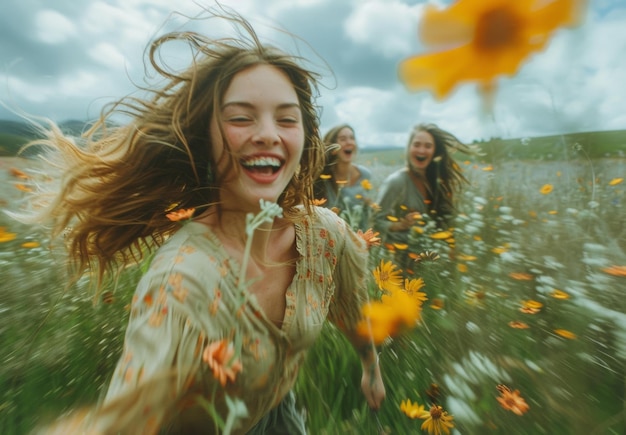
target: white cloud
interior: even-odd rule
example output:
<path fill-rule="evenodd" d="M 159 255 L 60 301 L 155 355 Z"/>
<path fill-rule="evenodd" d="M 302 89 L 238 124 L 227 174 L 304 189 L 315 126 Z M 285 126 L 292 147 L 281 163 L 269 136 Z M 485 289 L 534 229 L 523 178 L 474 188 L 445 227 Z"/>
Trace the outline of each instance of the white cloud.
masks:
<path fill-rule="evenodd" d="M 77 33 L 75 25 L 65 16 L 57 11 L 49 10 L 42 10 L 37 13 L 35 17 L 35 33 L 38 39 L 42 41 L 43 43 L 53 45 L 60 44 L 66 41 Z"/>
<path fill-rule="evenodd" d="M 125 57 L 114 45 L 107 43 L 100 43 L 88 51 L 89 56 L 97 62 L 109 68 L 117 70 L 123 70 L 127 67 L 132 67 L 131 63 L 127 62 Z"/>
<path fill-rule="evenodd" d="M 394 57 L 398 55 L 405 55 L 410 52 L 412 48 L 416 46 L 417 37 L 417 25 L 423 5 L 412 6 L 396 1 L 387 1 L 373 0 L 357 6 L 346 20 L 344 29 L 349 38 L 357 43 L 370 46 L 383 56 Z"/>

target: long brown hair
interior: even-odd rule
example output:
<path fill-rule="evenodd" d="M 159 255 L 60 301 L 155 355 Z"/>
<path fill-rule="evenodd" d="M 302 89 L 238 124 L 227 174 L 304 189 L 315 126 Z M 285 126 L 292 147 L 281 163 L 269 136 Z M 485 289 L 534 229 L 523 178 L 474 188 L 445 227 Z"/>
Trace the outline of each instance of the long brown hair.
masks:
<path fill-rule="evenodd" d="M 145 251 L 158 245 L 180 225 L 165 218 L 167 210 L 192 207 L 198 210 L 220 203 L 220 181 L 215 170 L 217 164 L 212 153 L 210 123 L 212 116 L 217 116 L 226 90 L 237 73 L 253 66 L 263 64 L 274 66 L 286 74 L 294 86 L 302 112 L 305 141 L 300 167 L 278 200 L 286 218 L 293 219 L 297 215 L 296 206 L 302 203 L 308 212 L 313 195 L 312 186 L 323 166 L 323 148 L 319 133 L 318 109 L 314 102 L 317 91 L 317 74 L 300 66 L 304 60 L 261 43 L 251 25 L 239 15 L 229 13 L 218 17 L 228 19 L 241 29 L 237 38 L 211 39 L 194 32 L 173 32 L 160 37 L 149 46 L 146 58 L 162 80 L 160 87 L 139 87 L 148 97 L 127 96 L 105 107 L 96 123 L 76 143 L 67 137 L 52 123 L 46 131 L 46 138 L 32 143 L 50 148 L 44 159 L 61 170 L 60 189 L 38 213 L 39 220 L 51 222 L 53 237 L 65 232 L 72 264 L 77 276 L 89 268 L 96 272 L 100 285 L 105 272 L 115 267 L 143 259 Z M 182 72 L 168 68 L 161 60 L 161 49 L 169 42 L 183 42 L 192 50 L 192 65 Z M 230 160 L 231 169 L 235 167 L 234 157 L 228 151 L 223 157 Z M 121 115 L 130 120 L 119 127 L 115 121 Z"/>
<path fill-rule="evenodd" d="M 462 172 L 460 167 L 451 156 L 452 152 L 459 151 L 469 154 L 476 153 L 472 148 L 464 144 L 455 136 L 432 123 L 423 123 L 417 125 L 412 129 L 407 146 L 407 163 L 409 159 L 409 150 L 414 138 L 417 133 L 422 131 L 431 134 L 435 143 L 435 151 L 431 162 L 426 169 L 426 179 L 430 188 L 431 202 L 429 208 L 435 219 L 449 221 L 448 217 L 454 210 L 454 196 L 468 181 Z M 410 164 L 407 169 L 411 171 Z"/>
<path fill-rule="evenodd" d="M 327 194 L 326 191 L 326 186 L 332 186 L 336 194 L 338 190 L 333 170 L 332 169 L 337 161 L 337 153 L 339 149 L 337 142 L 339 132 L 345 128 L 349 129 L 355 134 L 354 128 L 350 125 L 346 123 L 332 127 L 324 136 L 323 139 L 325 150 L 325 162 L 324 167 L 320 175 L 324 176 L 324 178 L 318 178 L 315 183 L 314 189 L 315 199 L 325 199 Z"/>

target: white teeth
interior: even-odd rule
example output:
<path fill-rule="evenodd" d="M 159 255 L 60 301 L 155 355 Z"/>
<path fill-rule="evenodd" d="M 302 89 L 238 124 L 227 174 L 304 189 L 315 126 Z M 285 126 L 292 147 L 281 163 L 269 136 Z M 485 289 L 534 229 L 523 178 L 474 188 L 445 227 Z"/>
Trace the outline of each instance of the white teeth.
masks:
<path fill-rule="evenodd" d="M 261 167 L 265 166 L 280 167 L 281 163 L 279 159 L 274 157 L 256 157 L 242 161 L 242 165 L 246 167 Z"/>

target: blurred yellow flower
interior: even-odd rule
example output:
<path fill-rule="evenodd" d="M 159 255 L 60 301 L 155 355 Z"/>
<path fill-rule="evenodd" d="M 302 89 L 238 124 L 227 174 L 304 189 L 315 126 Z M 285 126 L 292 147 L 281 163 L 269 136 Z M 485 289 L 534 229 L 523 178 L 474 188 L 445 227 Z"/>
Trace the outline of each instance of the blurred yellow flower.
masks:
<path fill-rule="evenodd" d="M 433 298 L 431 301 L 430 307 L 433 309 L 437 310 L 441 310 L 444 306 L 444 302 L 442 299 L 438 298 Z"/>
<path fill-rule="evenodd" d="M 608 183 L 610 186 L 614 186 L 622 183 L 624 179 L 622 178 L 614 178 Z"/>
<path fill-rule="evenodd" d="M 389 215 L 385 217 L 388 218 L 386 219 L 392 222 L 398 222 L 399 219 L 398 218 L 394 216 Z"/>
<path fill-rule="evenodd" d="M 452 232 L 448 231 L 440 231 L 430 235 L 430 236 L 432 239 L 441 240 L 450 239 L 448 238 L 454 237 L 453 236 Z"/>
<path fill-rule="evenodd" d="M 40 243 L 35 241 L 28 241 L 30 242 L 25 242 L 20 245 L 24 248 L 28 248 L 28 249 L 32 248 L 36 248 L 40 246 Z"/>
<path fill-rule="evenodd" d="M 381 260 L 380 264 L 373 272 L 376 283 L 380 289 L 390 292 L 396 290 L 400 290 L 402 286 L 402 272 L 390 261 Z"/>
<path fill-rule="evenodd" d="M 545 184 L 540 190 L 540 193 L 545 195 L 551 193 L 553 190 L 553 185 L 549 184 Z"/>
<path fill-rule="evenodd" d="M 553 289 L 552 293 L 551 291 L 551 295 L 553 298 L 560 299 L 569 299 L 570 297 L 571 296 L 567 293 L 563 291 L 557 289 Z"/>
<path fill-rule="evenodd" d="M 455 427 L 453 423 L 452 424 L 453 417 L 443 410 L 441 406 L 433 404 L 431 407 L 429 412 L 425 412 L 419 417 L 426 420 L 421 425 L 421 430 L 427 430 L 430 435 L 439 435 L 443 433 L 450 434 L 450 429 Z"/>
<path fill-rule="evenodd" d="M 526 301 L 522 301 L 522 306 L 519 310 L 524 313 L 527 314 L 536 314 L 540 311 L 543 306 L 544 305 L 540 302 L 533 300 L 524 300 Z"/>
<path fill-rule="evenodd" d="M 426 6 L 420 25 L 419 34 L 421 41 L 431 52 L 406 59 L 399 64 L 399 77 L 410 91 L 431 90 L 437 99 L 443 99 L 460 83 L 470 81 L 477 82 L 484 96 L 489 97 L 495 88 L 496 78 L 501 75 L 514 76 L 528 55 L 543 49 L 554 31 L 563 26 L 576 25 L 582 17 L 584 0 L 458 0 L 446 9 L 442 10 L 433 5 Z"/>
<path fill-rule="evenodd" d="M 418 301 L 420 305 L 428 299 L 426 294 L 420 291 L 425 285 L 425 284 L 422 278 L 415 278 L 410 280 L 405 278 L 404 291 Z"/>
<path fill-rule="evenodd" d="M 527 273 L 521 272 L 511 272 L 508 276 L 516 280 L 522 280 L 529 281 L 534 279 L 533 275 Z"/>
<path fill-rule="evenodd" d="M 457 266 L 457 270 L 462 273 L 466 273 L 468 270 L 468 266 L 464 264 L 460 263 L 458 263 Z"/>
<path fill-rule="evenodd" d="M 419 418 L 422 414 L 426 412 L 426 411 L 423 405 L 419 405 L 415 402 L 416 403 L 410 403 L 412 402 L 408 399 L 401 401 L 400 410 L 408 417 L 412 419 Z"/>
<path fill-rule="evenodd" d="M 529 325 L 524 322 L 518 321 L 511 321 L 507 324 L 512 328 L 517 329 L 528 329 L 529 327 Z"/>
<path fill-rule="evenodd" d="M 11 241 L 15 239 L 17 235 L 18 234 L 14 233 L 5 232 L 4 228 L 0 228 L 0 243 L 7 242 Z"/>
<path fill-rule="evenodd" d="M 575 339 L 578 337 L 573 332 L 563 329 L 555 329 L 554 332 L 558 335 L 564 338 L 569 339 Z"/>
<path fill-rule="evenodd" d="M 490 165 L 483 167 L 482 170 L 488 172 L 493 171 L 493 169 L 494 169 L 492 165 Z"/>
<path fill-rule="evenodd" d="M 408 249 L 408 244 L 404 243 L 394 243 L 394 247 L 398 250 L 404 250 Z"/>
<path fill-rule="evenodd" d="M 459 254 L 457 257 L 458 260 L 465 261 L 474 261 L 478 258 L 475 256 L 463 254 Z"/>
<path fill-rule="evenodd" d="M 328 174 L 321 174 L 320 177 L 320 179 L 324 180 L 331 179 L 332 177 L 332 175 Z"/>
<path fill-rule="evenodd" d="M 372 189 L 372 185 L 370 181 L 367 179 L 365 179 L 361 181 L 361 187 L 366 190 L 368 190 L 368 191 Z"/>
<path fill-rule="evenodd" d="M 357 326 L 357 332 L 361 337 L 370 338 L 376 345 L 381 344 L 388 336 L 396 336 L 404 330 L 414 327 L 421 315 L 421 302 L 416 298 L 399 289 L 387 293 L 382 296 L 380 301 L 369 302 L 362 307 L 363 318 Z"/>

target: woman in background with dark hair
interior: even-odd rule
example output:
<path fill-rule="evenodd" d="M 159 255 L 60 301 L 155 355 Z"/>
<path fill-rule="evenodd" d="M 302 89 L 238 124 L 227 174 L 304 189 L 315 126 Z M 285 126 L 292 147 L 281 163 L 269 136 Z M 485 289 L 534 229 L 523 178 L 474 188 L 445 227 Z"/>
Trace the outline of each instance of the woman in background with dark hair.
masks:
<path fill-rule="evenodd" d="M 388 176 L 380 187 L 377 202 L 380 208 L 375 218 L 375 229 L 380 232 L 385 243 L 407 243 L 410 229 L 423 214 L 427 214 L 442 229 L 448 228 L 454 212 L 454 203 L 455 195 L 467 181 L 459 167 L 450 155 L 450 151 L 460 151 L 471 154 L 471 149 L 462 143 L 452 134 L 441 129 L 436 124 L 419 124 L 413 128 L 408 143 L 406 153 L 407 166 Z"/>
<path fill-rule="evenodd" d="M 369 220 L 371 199 L 369 197 L 371 174 L 369 169 L 355 162 L 358 149 L 354 128 L 347 124 L 341 124 L 330 129 L 323 138 L 326 149 L 326 163 L 323 171 L 315 185 L 315 197 L 319 200 L 326 200 L 323 206 L 333 209 L 349 221 L 353 228 L 365 230 Z"/>

